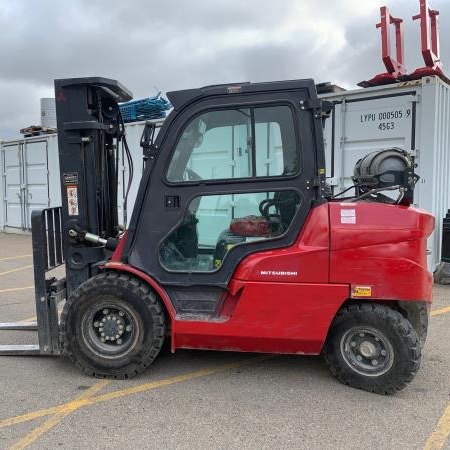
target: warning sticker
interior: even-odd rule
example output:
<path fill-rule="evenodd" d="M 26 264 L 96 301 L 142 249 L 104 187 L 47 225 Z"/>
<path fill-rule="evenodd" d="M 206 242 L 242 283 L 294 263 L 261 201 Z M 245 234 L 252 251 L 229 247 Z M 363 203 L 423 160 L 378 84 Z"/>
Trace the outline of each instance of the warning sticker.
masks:
<path fill-rule="evenodd" d="M 356 210 L 354 209 L 341 209 L 340 212 L 341 220 L 341 224 L 356 224 Z"/>
<path fill-rule="evenodd" d="M 67 172 L 62 175 L 64 185 L 69 186 L 79 185 L 78 184 L 78 173 L 76 172 Z"/>
<path fill-rule="evenodd" d="M 79 215 L 78 196 L 78 191 L 77 186 L 67 186 L 67 194 L 68 208 L 68 212 L 70 216 L 75 216 Z"/>
<path fill-rule="evenodd" d="M 354 209 L 341 209 L 341 217 L 357 216 L 356 215 L 356 210 Z"/>
<path fill-rule="evenodd" d="M 352 291 L 352 297 L 371 297 L 372 295 L 372 288 L 369 286 L 355 286 Z"/>

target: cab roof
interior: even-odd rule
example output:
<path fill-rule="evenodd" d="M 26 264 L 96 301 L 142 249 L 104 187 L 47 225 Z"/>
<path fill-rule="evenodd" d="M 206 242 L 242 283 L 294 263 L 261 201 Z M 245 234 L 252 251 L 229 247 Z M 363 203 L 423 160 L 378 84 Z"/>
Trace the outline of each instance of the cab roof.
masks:
<path fill-rule="evenodd" d="M 250 93 L 292 90 L 305 90 L 309 91 L 308 98 L 317 98 L 317 94 L 315 85 L 313 79 L 300 79 L 296 80 L 278 81 L 253 83 L 249 82 L 243 82 L 224 84 L 210 85 L 193 89 L 182 90 L 167 92 L 167 96 L 176 111 L 195 100 L 212 96 L 225 95 L 236 95 Z"/>

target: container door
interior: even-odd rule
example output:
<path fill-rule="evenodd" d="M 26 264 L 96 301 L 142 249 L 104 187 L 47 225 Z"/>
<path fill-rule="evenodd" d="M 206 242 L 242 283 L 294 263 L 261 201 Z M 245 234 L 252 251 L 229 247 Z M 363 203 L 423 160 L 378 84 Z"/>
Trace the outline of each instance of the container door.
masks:
<path fill-rule="evenodd" d="M 333 115 L 327 122 L 325 133 L 327 180 L 334 187 L 335 193 L 353 184 L 352 178 L 354 167 L 357 161 L 366 155 L 377 150 L 396 147 L 411 152 L 415 156 L 415 145 L 416 135 L 415 115 L 417 98 L 409 92 L 404 95 L 353 98 L 336 103 Z"/>
<path fill-rule="evenodd" d="M 25 225 L 27 229 L 31 229 L 31 214 L 33 210 L 42 209 L 49 207 L 49 186 L 48 163 L 48 144 L 46 139 L 42 141 L 33 141 L 29 142 L 25 141 L 23 145 L 24 177 L 24 183 L 25 187 L 24 192 L 24 209 Z"/>
<path fill-rule="evenodd" d="M 25 221 L 23 211 L 24 198 L 23 193 L 22 153 L 21 149 L 22 145 L 19 141 L 9 145 L 3 145 L 2 148 L 3 159 L 2 157 L 3 170 L 4 208 L 5 226 L 8 227 L 21 229 L 25 228 Z"/>

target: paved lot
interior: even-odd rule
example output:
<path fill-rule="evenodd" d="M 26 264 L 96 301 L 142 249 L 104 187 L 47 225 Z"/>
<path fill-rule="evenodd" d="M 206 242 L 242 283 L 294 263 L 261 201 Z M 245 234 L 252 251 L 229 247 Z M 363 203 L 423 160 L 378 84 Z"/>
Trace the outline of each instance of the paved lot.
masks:
<path fill-rule="evenodd" d="M 0 357 L 0 448 L 68 449 L 179 448 L 239 449 L 244 448 L 308 449 L 325 448 L 390 448 L 395 449 L 450 448 L 445 441 L 450 427 L 450 382 L 450 307 L 450 287 L 436 286 L 430 332 L 419 374 L 407 389 L 392 397 L 379 396 L 341 386 L 329 373 L 321 358 L 284 356 L 272 357 L 231 353 L 181 351 L 172 356 L 166 349 L 143 375 L 129 381 L 100 381 L 83 375 L 67 361 L 61 358 L 27 357 Z M 34 314 L 31 238 L 25 236 L 0 234 L 0 321 L 32 320 Z M 8 333 L 1 340 L 4 344 L 7 338 L 19 343 L 18 337 L 32 343 L 32 338 Z"/>

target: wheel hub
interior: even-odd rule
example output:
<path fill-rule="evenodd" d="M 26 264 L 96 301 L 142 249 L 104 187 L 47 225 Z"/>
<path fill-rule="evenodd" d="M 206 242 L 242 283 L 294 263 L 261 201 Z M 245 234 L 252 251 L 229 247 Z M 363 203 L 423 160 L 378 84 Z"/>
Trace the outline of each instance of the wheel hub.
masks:
<path fill-rule="evenodd" d="M 368 376 L 379 376 L 385 373 L 392 367 L 394 356 L 392 345 L 383 333 L 376 329 L 368 327 L 355 327 L 350 329 L 342 336 L 340 346 L 342 356 L 344 360 L 352 369 L 361 374 Z"/>
<path fill-rule="evenodd" d="M 364 341 L 360 343 L 359 351 L 363 357 L 369 358 L 373 358 L 377 353 L 377 349 L 375 345 L 372 342 L 368 341 Z"/>
<path fill-rule="evenodd" d="M 136 338 L 135 333 L 135 327 L 136 319 L 132 313 L 125 308 L 112 304 L 105 304 L 101 307 L 93 308 L 84 323 L 90 338 L 90 346 L 96 352 L 103 355 L 121 353 L 126 352 L 133 344 Z"/>
<path fill-rule="evenodd" d="M 122 310 L 116 315 L 110 313 L 109 310 L 106 309 L 102 311 L 102 316 L 101 320 L 94 322 L 94 327 L 98 329 L 97 334 L 102 342 L 109 341 L 115 341 L 120 344 L 119 340 L 126 330 L 126 326 L 124 318 L 124 314 Z"/>

